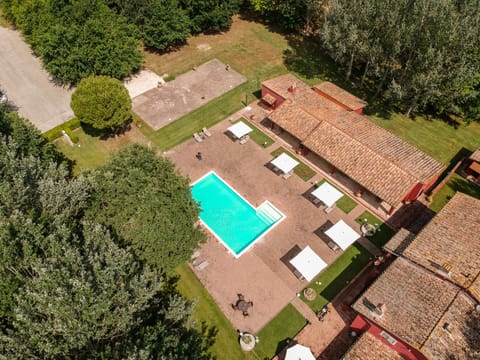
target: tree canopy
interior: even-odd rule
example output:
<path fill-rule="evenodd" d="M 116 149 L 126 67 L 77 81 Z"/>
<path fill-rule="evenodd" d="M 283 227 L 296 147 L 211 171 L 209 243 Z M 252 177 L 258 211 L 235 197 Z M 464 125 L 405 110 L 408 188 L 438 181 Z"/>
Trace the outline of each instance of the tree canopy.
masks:
<path fill-rule="evenodd" d="M 191 318 L 193 304 L 180 296 L 175 288 L 175 282 L 144 263 L 119 235 L 122 229 L 89 220 L 85 215 L 92 206 L 101 202 L 96 191 L 83 175 L 74 178 L 61 162 L 61 156 L 55 156 L 54 150 L 31 125 L 21 124 L 22 119 L 2 109 L 0 115 L 0 271 L 0 352 L 4 358 L 15 359 L 35 358 L 42 359 L 75 358 L 80 359 L 103 358 L 168 359 L 211 359 L 208 350 L 214 335 L 211 331 L 199 332 Z M 175 177 L 171 163 L 163 177 Z M 183 238 L 179 237 L 172 242 L 183 243 Z M 169 190 L 176 189 L 173 178 Z M 179 178 L 181 188 L 187 181 Z"/>
<path fill-rule="evenodd" d="M 441 113 L 453 113 L 463 115 L 470 111 L 470 117 L 475 111 L 474 102 L 478 100 L 480 65 L 480 10 L 478 1 L 430 0 L 421 1 L 395 0 L 332 0 L 329 7 L 321 33 L 322 41 L 334 59 L 346 67 L 346 78 L 349 79 L 353 67 L 363 68 L 363 79 L 367 76 L 376 83 L 377 92 L 407 112 L 432 108 Z"/>
<path fill-rule="evenodd" d="M 154 151 L 139 145 L 134 145 L 119 152 L 105 165 L 91 172 L 89 177 L 93 190 L 93 205 L 88 212 L 90 220 L 114 227 L 118 233 L 134 250 L 138 257 L 157 269 L 168 272 L 172 270 L 181 263 L 188 260 L 199 242 L 204 239 L 204 235 L 199 228 L 193 226 L 199 216 L 199 207 L 192 198 L 188 181 L 177 174 L 171 160 L 156 156 Z"/>
<path fill-rule="evenodd" d="M 127 90 L 120 80 L 104 76 L 91 76 L 81 81 L 72 96 L 71 107 L 76 117 L 82 122 L 100 130 L 115 128 L 123 125 L 131 119 L 131 100 Z"/>
<path fill-rule="evenodd" d="M 24 34 L 27 41 L 31 44 L 34 51 L 40 56 L 47 71 L 54 77 L 64 83 L 75 83 L 90 75 L 106 75 L 118 78 L 125 77 L 140 67 L 142 60 L 142 55 L 140 51 L 140 39 L 134 26 L 128 24 L 123 16 L 119 16 L 102 0 L 59 1 L 55 0 L 32 0 L 28 1 L 12 0 L 0 0 L 0 3 L 5 14 Z"/>

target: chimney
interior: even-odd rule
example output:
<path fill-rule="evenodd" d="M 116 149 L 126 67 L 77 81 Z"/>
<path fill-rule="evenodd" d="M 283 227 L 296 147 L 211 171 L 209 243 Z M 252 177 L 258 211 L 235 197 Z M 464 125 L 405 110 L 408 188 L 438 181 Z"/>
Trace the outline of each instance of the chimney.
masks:
<path fill-rule="evenodd" d="M 292 83 L 290 87 L 289 86 L 288 90 L 290 93 L 295 93 L 296 91 L 296 83 Z"/>
<path fill-rule="evenodd" d="M 382 318 L 385 313 L 387 309 L 387 308 L 386 304 L 382 303 L 380 303 L 375 307 L 374 312 L 374 313 L 378 318 Z"/>

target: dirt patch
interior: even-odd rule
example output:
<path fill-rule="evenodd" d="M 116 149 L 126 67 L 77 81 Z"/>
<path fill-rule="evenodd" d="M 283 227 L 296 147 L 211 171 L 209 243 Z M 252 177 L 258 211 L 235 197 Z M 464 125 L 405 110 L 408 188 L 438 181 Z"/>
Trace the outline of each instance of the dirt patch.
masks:
<path fill-rule="evenodd" d="M 202 51 L 207 51 L 211 49 L 212 48 L 209 44 L 205 43 L 201 43 L 203 44 L 199 44 L 195 47 L 199 50 Z"/>

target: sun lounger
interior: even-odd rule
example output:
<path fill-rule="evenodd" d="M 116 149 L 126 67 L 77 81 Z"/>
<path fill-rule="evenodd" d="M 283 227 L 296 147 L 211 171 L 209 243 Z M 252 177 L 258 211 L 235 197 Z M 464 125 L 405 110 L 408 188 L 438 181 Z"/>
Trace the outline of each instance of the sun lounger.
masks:
<path fill-rule="evenodd" d="M 193 136 L 196 141 L 199 142 L 199 143 L 204 141 L 203 137 L 197 133 L 194 133 Z"/>
<path fill-rule="evenodd" d="M 213 136 L 212 135 L 206 127 L 205 126 L 202 130 L 203 134 L 207 137 Z"/>
<path fill-rule="evenodd" d="M 327 245 L 331 249 L 335 252 L 339 251 L 340 249 L 340 248 L 335 242 L 331 241 L 329 241 Z"/>
<path fill-rule="evenodd" d="M 193 260 L 197 259 L 201 254 L 200 250 L 197 250 L 192 254 L 191 259 Z"/>
<path fill-rule="evenodd" d="M 243 145 L 243 144 L 247 143 L 250 139 L 248 135 L 245 136 L 241 139 L 240 139 L 239 143 Z"/>
<path fill-rule="evenodd" d="M 204 261 L 200 263 L 199 264 L 194 266 L 194 269 L 198 271 L 200 271 L 206 268 L 208 265 L 209 264 L 207 260 L 205 261 Z"/>
<path fill-rule="evenodd" d="M 292 177 L 293 172 L 287 172 L 289 173 L 285 173 L 281 175 L 283 179 L 288 179 L 291 175 Z"/>
<path fill-rule="evenodd" d="M 335 208 L 335 204 L 329 207 L 326 207 L 324 210 L 324 212 L 328 214 L 329 213 Z"/>

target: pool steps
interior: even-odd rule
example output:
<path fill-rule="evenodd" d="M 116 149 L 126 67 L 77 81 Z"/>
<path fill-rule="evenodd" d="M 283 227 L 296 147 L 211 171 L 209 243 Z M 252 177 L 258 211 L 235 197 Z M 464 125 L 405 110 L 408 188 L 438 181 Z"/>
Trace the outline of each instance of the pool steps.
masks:
<path fill-rule="evenodd" d="M 256 215 L 260 218 L 266 223 L 270 225 L 275 223 L 283 217 L 284 216 L 275 209 L 270 203 L 266 201 L 266 202 L 262 203 L 256 210 Z"/>

